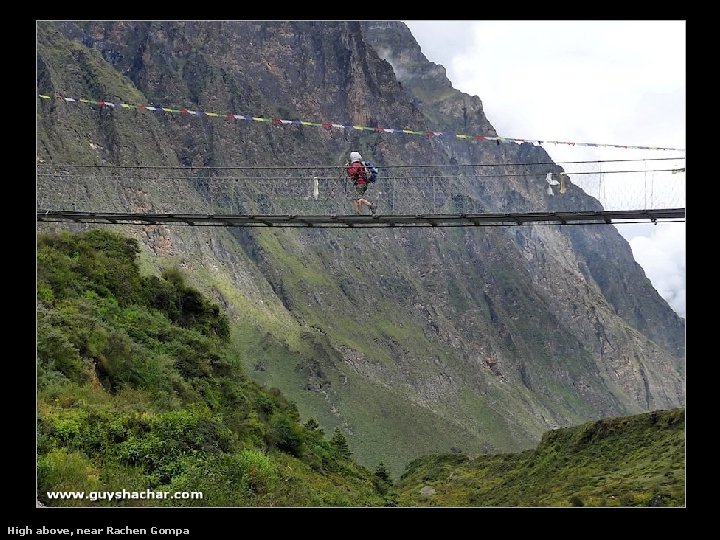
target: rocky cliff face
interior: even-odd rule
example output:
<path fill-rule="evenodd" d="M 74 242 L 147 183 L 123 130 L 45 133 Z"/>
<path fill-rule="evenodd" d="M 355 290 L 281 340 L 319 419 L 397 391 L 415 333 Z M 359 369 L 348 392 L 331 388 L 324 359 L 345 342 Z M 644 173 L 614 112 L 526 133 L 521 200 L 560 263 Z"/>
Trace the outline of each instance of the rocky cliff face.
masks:
<path fill-rule="evenodd" d="M 314 416 L 328 430 L 342 426 L 359 461 L 374 466 L 382 459 L 397 471 L 413 457 L 433 451 L 507 451 L 531 447 L 548 428 L 605 416 L 684 404 L 684 324 L 651 287 L 625 241 L 613 227 L 551 226 L 440 230 L 223 230 L 150 226 L 124 228 L 144 242 L 148 269 L 173 264 L 187 271 L 192 282 L 219 300 L 231 312 L 236 353 L 252 377 L 277 387 L 297 403 L 303 416 Z M 83 96 L 289 118 L 493 134 L 479 99 L 453 90 L 442 67 L 427 62 L 406 26 L 399 23 L 289 22 L 135 23 L 127 22 L 39 23 L 38 28 L 38 86 L 43 93 Z M 542 148 L 524 145 L 427 140 L 423 138 L 219 121 L 202 118 L 104 110 L 43 101 L 38 103 L 38 159 L 52 162 L 193 165 L 316 164 L 342 163 L 349 151 L 357 149 L 381 164 L 438 163 L 515 163 L 550 160 Z M 459 188 L 462 196 L 508 208 L 530 199 L 537 208 L 552 208 L 536 181 L 520 179 L 489 185 L 468 184 Z M 119 197 L 100 177 L 76 195 L 91 201 Z M 153 207 L 153 185 L 141 185 L 123 197 L 137 208 Z M 199 194 L 180 184 L 166 186 L 176 199 L 191 200 Z M 570 186 L 567 197 L 588 198 L 578 187 Z"/>
<path fill-rule="evenodd" d="M 423 112 L 432 128 L 442 130 L 448 129 L 466 133 L 493 136 L 498 135 L 485 116 L 480 98 L 463 93 L 453 88 L 448 78 L 444 67 L 427 60 L 409 29 L 404 23 L 396 21 L 370 21 L 362 23 L 365 34 L 379 56 L 391 64 L 397 78 L 411 95 L 411 99 Z"/>

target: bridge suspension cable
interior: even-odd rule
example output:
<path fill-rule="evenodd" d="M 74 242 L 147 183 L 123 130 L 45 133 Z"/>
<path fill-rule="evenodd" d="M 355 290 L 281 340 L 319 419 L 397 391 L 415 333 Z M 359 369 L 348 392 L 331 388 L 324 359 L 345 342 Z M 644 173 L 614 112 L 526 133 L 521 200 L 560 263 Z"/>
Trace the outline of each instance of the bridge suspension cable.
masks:
<path fill-rule="evenodd" d="M 219 167 L 95 167 L 69 165 L 37 164 L 36 203 L 38 216 L 64 216 L 66 212 L 95 214 L 270 216 L 342 216 L 352 213 L 352 201 L 355 191 L 342 169 L 332 176 L 314 167 L 249 167 L 245 168 Z M 685 208 L 685 167 L 631 170 L 621 165 L 607 165 L 596 163 L 575 164 L 572 172 L 564 172 L 558 165 L 538 167 L 536 171 L 500 164 L 504 168 L 491 173 L 486 170 L 406 167 L 383 170 L 377 183 L 370 185 L 367 195 L 382 216 L 409 216 L 503 214 L 525 215 L 540 212 L 581 213 L 591 211 L 643 211 Z M 464 221 L 450 220 L 455 225 Z"/>
<path fill-rule="evenodd" d="M 228 169 L 233 170 L 264 170 L 268 169 L 279 170 L 314 169 L 343 169 L 345 165 L 294 165 L 290 166 L 274 165 L 233 165 L 211 166 L 177 165 L 124 165 L 102 164 L 79 164 L 47 163 L 41 162 L 41 164 L 60 168 L 69 167 L 80 169 L 88 168 L 135 169 L 174 169 L 185 170 L 189 169 L 218 170 Z M 427 164 L 395 165 L 381 164 L 383 170 L 414 168 L 451 168 L 529 166 L 540 165 L 587 164 L 658 161 L 678 161 L 685 160 L 685 156 L 669 157 L 614 159 L 584 160 L 570 161 L 548 161 L 505 163 L 449 164 L 445 163 Z"/>

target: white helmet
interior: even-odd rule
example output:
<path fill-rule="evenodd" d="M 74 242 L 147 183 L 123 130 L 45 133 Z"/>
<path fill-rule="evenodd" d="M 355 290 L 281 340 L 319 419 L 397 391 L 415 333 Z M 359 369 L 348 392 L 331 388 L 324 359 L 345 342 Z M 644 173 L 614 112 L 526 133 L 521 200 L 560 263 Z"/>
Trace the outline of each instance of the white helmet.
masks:
<path fill-rule="evenodd" d="M 360 161 L 362 160 L 362 157 L 360 153 L 358 152 L 351 152 L 350 155 L 350 160 L 351 162 Z"/>

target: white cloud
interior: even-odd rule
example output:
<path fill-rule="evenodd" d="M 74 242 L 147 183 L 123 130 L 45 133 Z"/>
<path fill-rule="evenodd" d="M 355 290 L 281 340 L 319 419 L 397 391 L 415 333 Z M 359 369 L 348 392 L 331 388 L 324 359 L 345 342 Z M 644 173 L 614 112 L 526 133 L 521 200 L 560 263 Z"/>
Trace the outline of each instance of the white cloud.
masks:
<path fill-rule="evenodd" d="M 427 58 L 446 67 L 448 77 L 456 88 L 481 98 L 487 117 L 501 136 L 531 139 L 685 148 L 686 21 L 406 21 Z M 654 226 L 644 239 L 631 231 L 640 229 L 617 227 L 630 241 L 636 258 L 662 296 L 684 316 L 685 302 L 684 225 L 670 224 Z M 555 161 L 659 157 L 677 153 L 553 145 L 543 145 Z"/>
<path fill-rule="evenodd" d="M 632 237 L 629 242 L 636 260 L 644 269 L 646 274 L 660 294 L 678 314 L 685 317 L 685 256 L 686 250 L 685 223 L 658 223 L 649 235 L 637 236 Z"/>

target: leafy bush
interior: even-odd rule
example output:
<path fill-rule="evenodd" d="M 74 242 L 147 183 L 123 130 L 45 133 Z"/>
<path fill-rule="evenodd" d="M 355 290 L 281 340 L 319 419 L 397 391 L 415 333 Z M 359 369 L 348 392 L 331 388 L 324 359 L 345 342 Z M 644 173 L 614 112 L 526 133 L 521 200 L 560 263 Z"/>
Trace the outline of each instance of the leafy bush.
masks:
<path fill-rule="evenodd" d="M 277 413 L 271 418 L 270 425 L 270 431 L 268 435 L 268 443 L 282 451 L 286 452 L 294 456 L 298 457 L 302 454 L 303 440 L 303 432 L 301 426 L 296 422 L 286 413 Z"/>
<path fill-rule="evenodd" d="M 151 306 L 161 310 L 166 314 L 172 322 L 186 328 L 193 328 L 206 335 L 214 335 L 226 341 L 229 337 L 229 326 L 227 317 L 221 314 L 218 306 L 208 301 L 197 291 L 186 286 L 183 276 L 178 269 L 166 269 L 162 275 L 162 279 L 152 276 L 145 281 L 146 296 Z"/>
<path fill-rule="evenodd" d="M 142 281 L 135 258 L 139 251 L 139 244 L 133 239 L 127 238 L 102 230 L 94 230 L 81 235 L 72 235 L 66 232 L 52 235 L 41 235 L 38 239 L 38 280 L 45 289 L 49 287 L 53 292 L 56 299 L 71 298 L 88 289 L 95 291 L 101 296 L 114 296 L 122 306 L 138 301 L 142 293 Z"/>
<path fill-rule="evenodd" d="M 389 473 L 383 462 L 380 462 L 374 473 L 375 477 L 381 481 L 387 483 L 392 483 Z"/>
<path fill-rule="evenodd" d="M 87 492 L 100 490 L 101 486 L 99 479 L 99 471 L 85 455 L 76 451 L 72 451 L 62 448 L 48 453 L 39 457 L 37 470 L 38 478 L 38 497 L 45 505 L 57 501 L 47 497 L 47 491 L 80 491 Z M 67 506 L 86 506 L 87 502 L 80 499 L 64 499 L 63 504 Z"/>
<path fill-rule="evenodd" d="M 65 331 L 57 326 L 58 321 L 53 321 L 47 310 L 39 309 L 37 320 L 37 355 L 40 366 L 47 371 L 55 371 L 61 373 L 71 381 L 82 382 L 88 380 L 88 367 L 81 356 L 79 350 L 71 340 Z"/>
<path fill-rule="evenodd" d="M 257 450 L 245 449 L 238 454 L 232 456 L 232 459 L 242 473 L 243 479 L 250 490 L 255 494 L 257 493 L 262 494 L 270 492 L 275 486 L 278 480 L 277 468 L 267 455 Z"/>

